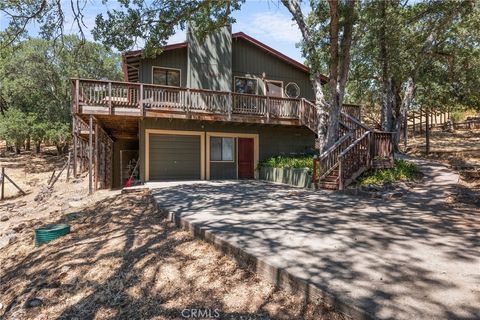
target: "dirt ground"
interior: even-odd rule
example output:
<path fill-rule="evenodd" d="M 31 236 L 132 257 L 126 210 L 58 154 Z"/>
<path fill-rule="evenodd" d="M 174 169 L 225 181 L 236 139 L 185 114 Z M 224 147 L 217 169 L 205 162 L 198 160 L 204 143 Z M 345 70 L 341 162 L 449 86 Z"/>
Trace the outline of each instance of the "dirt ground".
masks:
<path fill-rule="evenodd" d="M 10 182 L 5 181 L 5 194 L 6 200 L 0 202 L 0 249 L 15 237 L 15 231 L 11 228 L 33 220 L 43 219 L 59 211 L 66 213 L 74 211 L 83 206 L 89 205 L 108 195 L 111 191 L 101 190 L 88 197 L 87 180 L 85 174 L 73 180 L 72 175 L 67 183 L 67 171 L 63 172 L 51 190 L 45 188 L 54 170 L 58 173 L 68 159 L 66 155 L 57 155 L 54 147 L 44 147 L 41 154 L 36 155 L 32 152 L 23 151 L 20 155 L 8 152 L 0 145 L 0 167 L 5 167 L 5 172 L 27 195 L 23 196 Z"/>
<path fill-rule="evenodd" d="M 301 297 L 277 288 L 237 265 L 232 259 L 223 255 L 211 245 L 195 239 L 187 232 L 178 229 L 165 221 L 163 216 L 156 209 L 147 190 L 123 195 L 118 191 L 97 191 L 93 197 L 86 197 L 87 181 L 82 178 L 67 183 L 63 176 L 50 196 L 41 201 L 32 200 L 48 179 L 52 169 L 51 163 L 60 168 L 64 159 L 48 152 L 37 159 L 34 155 L 9 156 L 0 160 L 8 168 L 7 173 L 29 191 L 28 195 L 9 200 L 1 204 L 1 216 L 7 216 L 8 220 L 0 222 L 0 237 L 9 238 L 0 250 L 0 319 L 111 319 L 181 319 L 198 312 L 222 319 L 344 319 L 344 317 L 321 303 L 305 303 Z M 71 226 L 71 234 L 37 248 L 33 244 L 34 228 L 50 222 L 68 222 Z M 7 204 L 15 204 L 21 201 L 26 204 L 5 210 Z"/>
<path fill-rule="evenodd" d="M 409 149 L 408 153 L 414 156 L 426 158 L 448 164 L 453 169 L 459 171 L 461 178 L 458 185 L 458 192 L 450 202 L 458 208 L 463 208 L 467 209 L 470 206 L 480 207 L 480 130 L 464 130 L 451 133 L 438 130 L 431 131 L 431 155 L 425 156 L 425 136 L 418 134 L 414 137 L 410 136 L 408 145 Z"/>

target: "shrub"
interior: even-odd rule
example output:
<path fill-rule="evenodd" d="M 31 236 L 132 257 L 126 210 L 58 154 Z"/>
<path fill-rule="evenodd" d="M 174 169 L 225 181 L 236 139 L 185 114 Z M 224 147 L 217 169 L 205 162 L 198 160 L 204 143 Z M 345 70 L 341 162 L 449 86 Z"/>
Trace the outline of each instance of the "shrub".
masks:
<path fill-rule="evenodd" d="M 411 181 L 420 176 L 420 172 L 416 164 L 403 160 L 395 160 L 395 164 L 393 168 L 385 169 L 379 169 L 374 171 L 370 171 L 364 174 L 358 178 L 358 183 L 361 185 L 381 185 L 389 182 L 402 181 Z"/>
<path fill-rule="evenodd" d="M 272 157 L 262 161 L 259 165 L 260 168 L 304 168 L 313 169 L 313 161 L 312 156 L 295 156 L 291 157 L 281 156 Z"/>

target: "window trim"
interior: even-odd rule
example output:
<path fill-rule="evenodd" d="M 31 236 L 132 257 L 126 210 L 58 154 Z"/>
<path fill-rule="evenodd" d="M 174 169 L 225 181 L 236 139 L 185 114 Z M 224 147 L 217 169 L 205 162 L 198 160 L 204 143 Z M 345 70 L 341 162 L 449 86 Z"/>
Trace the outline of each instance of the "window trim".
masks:
<path fill-rule="evenodd" d="M 258 81 L 259 83 L 258 78 L 254 77 L 246 76 L 234 76 L 233 85 L 233 92 L 235 93 L 239 93 L 239 92 L 236 91 L 236 85 L 235 87 L 236 80 L 237 78 L 241 78 L 246 79 L 255 80 L 256 85 L 255 87 L 255 91 L 254 95 L 258 95 L 258 86 L 259 88 Z M 244 94 L 242 93 L 240 93 L 240 94 Z"/>
<path fill-rule="evenodd" d="M 301 95 L 301 91 L 300 87 L 297 83 L 292 81 L 292 82 L 287 83 L 287 84 L 284 89 L 285 93 L 285 96 L 289 98 L 299 98 Z M 298 95 L 295 97 L 290 97 L 287 93 L 287 88 L 289 85 L 293 85 L 297 87 L 298 89 Z"/>
<path fill-rule="evenodd" d="M 282 99 L 285 95 L 284 92 L 284 88 L 283 81 L 279 80 L 273 80 L 265 79 L 264 82 L 264 88 L 265 96 L 267 96 L 267 82 L 278 83 L 282 84 L 281 85 Z"/>
<path fill-rule="evenodd" d="M 236 162 L 237 145 L 237 141 L 236 137 L 226 136 L 212 136 L 209 140 L 209 149 L 210 155 L 209 153 L 210 162 L 213 163 L 232 163 Z M 222 140 L 222 157 L 223 155 L 223 139 L 225 138 L 232 139 L 233 141 L 233 147 L 232 152 L 233 150 L 232 160 L 213 160 L 211 159 L 212 145 L 211 147 L 212 140 L 211 138 L 221 138 Z"/>
<path fill-rule="evenodd" d="M 182 74 L 181 69 L 175 68 L 166 67 L 156 66 L 152 66 L 151 77 L 151 83 L 157 85 L 165 86 L 167 87 L 178 88 L 182 87 Z M 166 85 L 160 84 L 156 84 L 153 82 L 154 78 L 154 70 L 156 69 L 171 70 L 178 71 L 179 73 L 179 86 Z"/>

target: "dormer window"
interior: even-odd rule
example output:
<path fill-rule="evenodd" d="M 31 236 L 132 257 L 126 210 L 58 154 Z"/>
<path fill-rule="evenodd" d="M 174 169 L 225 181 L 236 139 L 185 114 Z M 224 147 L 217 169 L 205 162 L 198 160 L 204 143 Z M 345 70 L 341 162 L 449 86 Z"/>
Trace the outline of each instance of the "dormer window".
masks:
<path fill-rule="evenodd" d="M 157 67 L 153 67 L 152 74 L 152 80 L 153 84 L 156 84 L 168 86 L 180 87 L 180 81 L 181 71 L 178 69 L 165 68 Z"/>

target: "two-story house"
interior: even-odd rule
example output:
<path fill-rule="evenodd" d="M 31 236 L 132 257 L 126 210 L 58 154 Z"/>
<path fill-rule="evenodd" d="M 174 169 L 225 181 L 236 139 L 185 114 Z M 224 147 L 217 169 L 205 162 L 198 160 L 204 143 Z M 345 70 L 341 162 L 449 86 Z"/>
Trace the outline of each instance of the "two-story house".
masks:
<path fill-rule="evenodd" d="M 139 181 L 234 179 L 252 179 L 258 177 L 257 166 L 260 161 L 273 156 L 311 153 L 314 149 L 318 122 L 318 113 L 312 101 L 314 96 L 308 67 L 294 60 L 241 32 L 232 34 L 229 28 L 223 28 L 200 42 L 192 31 L 187 31 L 187 41 L 165 46 L 162 52 L 155 57 L 146 57 L 141 50 L 123 53 L 124 82 L 78 79 L 72 79 L 72 101 L 75 171 L 89 169 L 92 189 L 100 187 L 122 187 L 136 165 Z M 343 141 L 323 157 L 321 177 L 333 180 L 333 189 L 342 186 L 340 164 L 342 155 L 349 178 L 368 167 L 373 132 L 359 123 L 359 109 L 351 106 L 349 111 L 342 113 L 341 134 Z M 348 148 L 351 159 L 340 153 Z M 363 154 L 363 160 L 359 161 L 358 154 Z"/>
<path fill-rule="evenodd" d="M 138 157 L 140 177 L 142 181 L 255 178 L 257 162 L 272 156 L 308 153 L 312 153 L 315 142 L 315 119 L 305 119 L 312 121 L 310 128 L 299 118 L 299 112 L 312 113 L 312 106 L 303 104 L 301 99 L 314 100 L 313 92 L 307 67 L 243 33 L 231 33 L 229 28 L 224 28 L 202 41 L 198 41 L 193 32 L 188 31 L 186 42 L 166 46 L 160 55 L 147 59 L 140 50 L 122 54 L 125 83 L 78 80 L 76 84 L 78 94 L 74 100 L 74 113 L 85 121 L 84 128 L 88 123 L 90 114 L 95 125 L 113 140 L 111 168 L 94 168 L 98 171 L 112 171 L 111 183 L 113 187 L 120 187 L 128 176 L 128 165 L 132 158 Z M 83 148 L 86 159 L 88 148 Z M 93 129 L 93 140 L 97 139 Z M 86 138 L 85 127 L 82 136 Z"/>

